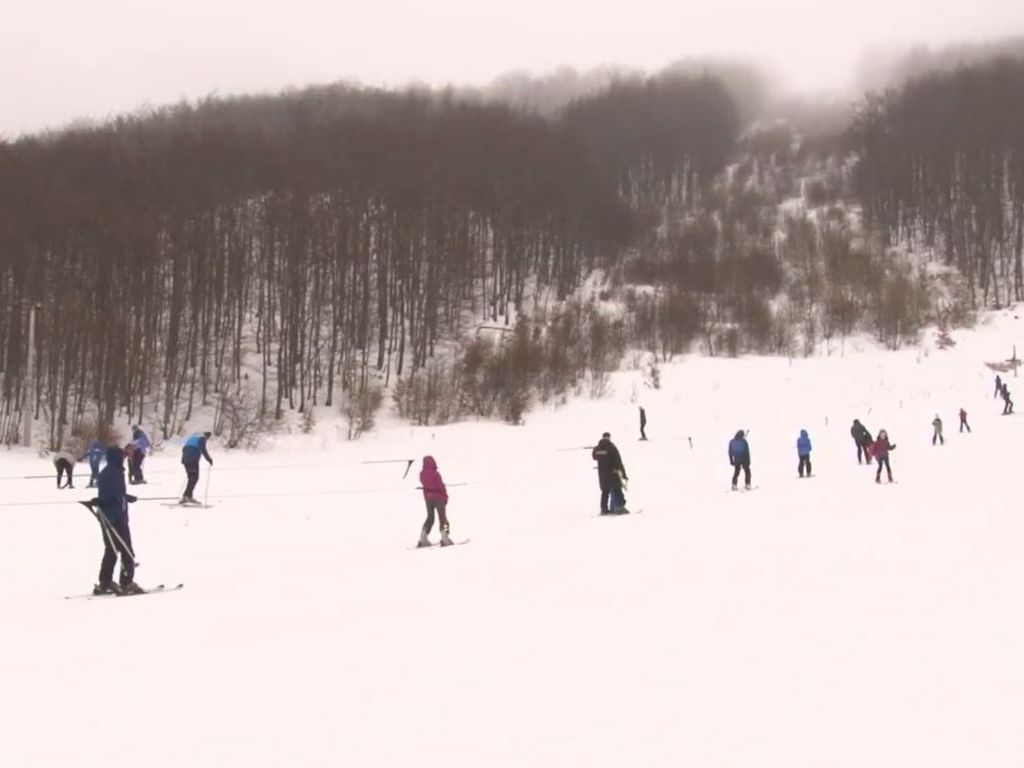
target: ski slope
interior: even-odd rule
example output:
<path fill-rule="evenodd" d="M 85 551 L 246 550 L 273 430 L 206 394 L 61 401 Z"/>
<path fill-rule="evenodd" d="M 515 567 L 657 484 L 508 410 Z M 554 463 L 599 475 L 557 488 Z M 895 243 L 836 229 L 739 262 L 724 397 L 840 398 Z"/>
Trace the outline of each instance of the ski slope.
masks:
<path fill-rule="evenodd" d="M 92 586 L 102 550 L 97 523 L 71 500 L 90 497 L 80 464 L 75 491 L 55 491 L 53 480 L 5 479 L 50 472 L 50 461 L 14 451 L 1 454 L 3 534 L 0 538 L 0 765 L 9 766 L 502 766 L 1019 766 L 1024 745 L 1018 718 L 1024 707 L 1024 530 L 1018 488 L 1024 416 L 1001 417 L 986 363 L 1007 359 L 1024 323 L 1008 310 L 989 317 L 977 330 L 955 332 L 956 348 L 939 352 L 928 335 L 921 347 L 894 353 L 848 344 L 845 355 L 796 360 L 687 358 L 662 368 L 662 389 L 645 390 L 638 372 L 617 373 L 613 396 L 530 413 L 522 428 L 486 423 L 419 428 L 394 423 L 351 444 L 323 419 L 316 435 L 280 437 L 271 449 L 249 454 L 210 447 L 216 464 L 196 490 L 216 503 L 208 510 L 138 503 L 131 510 L 140 584 L 187 583 L 181 592 L 127 599 L 63 600 Z M 467 546 L 412 551 L 424 513 L 415 475 L 429 452 L 450 487 L 452 535 Z M 596 473 L 587 449 L 610 430 L 632 479 L 626 498 L 639 515 L 599 519 Z M 849 428 L 853 417 L 890 434 L 895 485 L 875 485 L 874 469 L 857 465 Z M 142 496 L 178 495 L 184 480 L 174 448 L 148 459 Z M 731 493 L 726 442 L 738 428 L 749 429 L 755 491 Z M 797 480 L 795 442 L 801 427 L 811 432 L 815 478 Z M 938 411 L 946 424 L 946 446 L 932 448 L 930 422 Z M 637 403 L 647 408 L 649 442 L 638 442 Z M 957 434 L 957 410 L 966 407 L 974 433 Z M 417 457 L 406 479 L 403 465 L 360 462 Z"/>

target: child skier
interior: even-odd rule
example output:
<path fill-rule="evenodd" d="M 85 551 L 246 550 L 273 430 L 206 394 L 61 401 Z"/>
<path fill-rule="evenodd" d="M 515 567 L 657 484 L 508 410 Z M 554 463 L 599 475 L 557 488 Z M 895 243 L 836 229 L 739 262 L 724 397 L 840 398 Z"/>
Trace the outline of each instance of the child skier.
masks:
<path fill-rule="evenodd" d="M 127 494 L 124 476 L 124 454 L 120 448 L 110 446 L 106 453 L 107 464 L 100 474 L 98 485 L 98 497 L 91 502 L 101 526 L 104 542 L 104 551 L 99 574 L 99 583 L 94 587 L 93 594 L 137 594 L 145 591 L 133 581 L 135 564 L 128 519 L 128 504 L 137 501 L 136 497 Z M 118 583 L 113 582 L 113 567 L 120 556 L 120 570 Z"/>
<path fill-rule="evenodd" d="M 1004 400 L 1004 408 L 1003 415 L 1008 415 L 1013 413 L 1013 402 L 1010 396 L 1010 392 L 1006 383 L 1003 383 L 1001 393 Z"/>
<path fill-rule="evenodd" d="M 422 467 L 419 477 L 427 512 L 427 516 L 422 528 L 418 547 L 426 547 L 431 546 L 428 536 L 433 526 L 435 509 L 438 515 L 441 535 L 440 546 L 447 546 L 453 543 L 449 537 L 449 524 L 446 513 L 448 498 L 446 487 L 438 470 L 435 459 L 431 456 L 425 456 L 422 463 Z"/>
<path fill-rule="evenodd" d="M 628 512 L 623 490 L 623 482 L 628 480 L 620 454 L 617 448 L 610 440 L 610 433 L 605 432 L 597 445 L 592 452 L 592 457 L 597 463 L 599 485 L 601 492 L 601 505 L 600 514 L 624 514 Z"/>
<path fill-rule="evenodd" d="M 810 455 L 812 448 L 811 441 L 806 430 L 801 430 L 797 441 L 798 463 L 798 473 L 802 479 L 806 468 L 807 477 L 811 477 L 811 466 Z"/>
<path fill-rule="evenodd" d="M 896 445 L 890 443 L 886 432 L 884 429 L 879 432 L 877 440 L 872 444 L 872 453 L 877 461 L 878 467 L 876 474 L 876 483 L 880 483 L 883 464 L 886 470 L 889 483 L 893 481 L 891 469 L 889 462 L 889 452 L 896 449 Z"/>
<path fill-rule="evenodd" d="M 937 440 L 940 445 L 944 445 L 943 428 L 942 420 L 937 413 L 932 422 L 933 430 L 934 428 L 932 443 L 933 447 L 936 443 Z"/>
<path fill-rule="evenodd" d="M 730 463 L 734 468 L 732 479 L 732 490 L 736 490 L 739 475 L 742 468 L 745 481 L 745 489 L 749 490 L 751 486 L 751 472 L 750 467 L 751 461 L 749 445 L 746 439 L 744 430 L 738 430 L 728 445 L 728 454 Z"/>

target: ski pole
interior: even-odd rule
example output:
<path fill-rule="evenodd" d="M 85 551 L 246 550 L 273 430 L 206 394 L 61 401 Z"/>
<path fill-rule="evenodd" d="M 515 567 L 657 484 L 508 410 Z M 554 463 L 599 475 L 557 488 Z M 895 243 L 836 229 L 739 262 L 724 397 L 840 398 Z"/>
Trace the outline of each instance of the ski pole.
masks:
<path fill-rule="evenodd" d="M 208 491 L 211 478 L 212 474 L 213 465 L 211 463 L 207 473 L 207 478 L 204 487 L 204 500 L 203 502 L 204 506 L 208 506 Z"/>
<path fill-rule="evenodd" d="M 140 564 L 136 560 L 133 550 L 127 544 L 118 532 L 113 527 L 109 520 L 101 510 L 97 510 L 91 501 L 81 501 L 79 503 L 86 507 L 97 519 L 105 535 L 109 538 L 111 535 L 117 539 L 124 551 L 128 553 L 132 559 L 133 563 L 138 568 Z"/>

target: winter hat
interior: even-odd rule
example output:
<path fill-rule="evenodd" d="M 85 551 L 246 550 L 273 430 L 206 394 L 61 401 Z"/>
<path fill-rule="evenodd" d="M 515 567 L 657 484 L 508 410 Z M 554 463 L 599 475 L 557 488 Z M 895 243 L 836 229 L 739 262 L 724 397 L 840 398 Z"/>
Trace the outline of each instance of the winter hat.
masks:
<path fill-rule="evenodd" d="M 604 432 L 602 435 L 602 439 L 610 439 L 610 435 L 611 436 L 609 432 Z"/>

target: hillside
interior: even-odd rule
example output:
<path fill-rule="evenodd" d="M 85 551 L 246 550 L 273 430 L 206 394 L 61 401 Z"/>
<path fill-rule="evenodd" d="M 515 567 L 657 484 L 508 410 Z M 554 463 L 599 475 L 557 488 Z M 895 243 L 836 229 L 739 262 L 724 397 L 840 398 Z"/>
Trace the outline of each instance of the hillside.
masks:
<path fill-rule="evenodd" d="M 1018 416 L 1000 417 L 988 364 L 1009 358 L 1022 322 L 1015 308 L 983 316 L 977 329 L 953 332 L 954 346 L 941 350 L 931 328 L 920 346 L 893 352 L 855 336 L 842 356 L 709 358 L 690 354 L 662 366 L 660 390 L 645 388 L 641 370 L 611 374 L 609 397 L 537 410 L 523 427 L 477 422 L 422 428 L 393 422 L 355 442 L 342 440 L 343 425 L 323 419 L 312 435 L 281 436 L 259 453 L 213 451 L 209 510 L 179 510 L 141 501 L 131 514 L 142 584 L 186 582 L 180 593 L 131 599 L 63 600 L 91 585 L 102 549 L 95 522 L 72 501 L 87 491 L 55 491 L 50 480 L 11 479 L 49 472 L 49 463 L 21 450 L 4 455 L 5 534 L 0 541 L 0 611 L 5 615 L 1 763 L 22 766 L 119 766 L 560 765 L 1013 766 L 1019 753 L 1016 714 L 1024 705 L 1024 623 L 1018 616 L 1024 572 L 1024 526 L 1017 512 Z M 419 457 L 434 454 L 450 487 L 453 536 L 471 542 L 449 550 L 413 551 L 423 503 L 403 465 L 362 462 Z M 589 445 L 610 430 L 629 470 L 631 516 L 601 520 Z M 848 429 L 854 417 L 892 436 L 895 484 L 878 486 L 856 461 Z M 725 443 L 740 428 L 749 429 L 756 491 L 729 493 Z M 174 446 L 148 460 L 145 496 L 175 495 L 183 481 Z M 797 480 L 794 443 L 801 427 L 812 434 L 815 478 Z M 936 412 L 946 421 L 946 446 L 932 448 L 930 423 Z M 650 442 L 637 442 L 636 404 L 648 409 Z M 968 410 L 973 433 L 956 434 L 956 411 Z"/>

